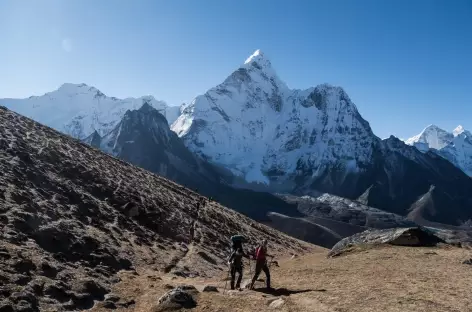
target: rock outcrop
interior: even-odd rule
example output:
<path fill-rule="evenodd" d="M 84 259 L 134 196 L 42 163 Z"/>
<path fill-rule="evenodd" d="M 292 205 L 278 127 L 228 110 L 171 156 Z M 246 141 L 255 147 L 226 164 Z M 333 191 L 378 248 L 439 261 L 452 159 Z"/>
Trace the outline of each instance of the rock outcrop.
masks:
<path fill-rule="evenodd" d="M 356 247 L 363 248 L 376 245 L 387 244 L 405 246 L 434 246 L 444 241 L 435 235 L 430 231 L 417 227 L 415 228 L 399 228 L 379 230 L 368 230 L 343 239 L 336 244 L 331 250 L 328 255 L 328 257 L 335 257 L 351 250 L 351 249 Z"/>

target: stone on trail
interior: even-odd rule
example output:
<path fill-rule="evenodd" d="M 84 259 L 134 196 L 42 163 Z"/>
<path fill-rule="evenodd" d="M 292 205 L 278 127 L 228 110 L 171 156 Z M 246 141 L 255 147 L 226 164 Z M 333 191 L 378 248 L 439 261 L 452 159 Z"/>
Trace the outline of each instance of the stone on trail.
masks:
<path fill-rule="evenodd" d="M 276 299 L 270 302 L 269 307 L 272 308 L 278 308 L 284 305 L 285 303 L 285 301 L 281 298 L 277 298 L 279 299 Z"/>
<path fill-rule="evenodd" d="M 218 291 L 217 287 L 209 285 L 207 285 L 203 288 L 203 292 L 218 292 Z"/>
<path fill-rule="evenodd" d="M 179 286 L 171 290 L 158 299 L 158 311 L 166 311 L 184 308 L 187 309 L 192 308 L 197 306 L 194 296 L 198 292 L 194 286 L 185 285 L 183 286 Z"/>

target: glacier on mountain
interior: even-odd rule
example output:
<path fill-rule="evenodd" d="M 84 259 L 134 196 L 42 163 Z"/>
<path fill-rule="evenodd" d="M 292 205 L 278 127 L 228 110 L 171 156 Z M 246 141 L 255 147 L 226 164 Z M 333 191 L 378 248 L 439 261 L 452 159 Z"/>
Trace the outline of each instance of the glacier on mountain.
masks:
<path fill-rule="evenodd" d="M 264 184 L 280 190 L 293 188 L 294 177 L 309 174 L 314 180 L 335 167 L 346 174 L 358 172 L 372 162 L 373 145 L 379 140 L 373 134 L 368 122 L 361 117 L 356 107 L 342 88 L 324 84 L 304 90 L 290 89 L 277 75 L 271 63 L 261 51 L 257 50 L 221 84 L 194 99 L 189 105 L 182 109 L 182 113 L 172 125 L 172 129 L 183 139 L 188 148 L 211 162 L 228 168 L 246 182 Z M 341 180 L 346 177 L 338 176 Z"/>
<path fill-rule="evenodd" d="M 180 108 L 176 107 L 168 106 L 165 102 L 156 100 L 153 96 L 145 96 L 138 98 L 134 98 L 118 99 L 114 97 L 108 97 L 99 90 L 94 87 L 83 84 L 77 84 L 65 83 L 58 90 L 47 93 L 41 96 L 34 96 L 24 99 L 0 99 L 0 104 L 14 111 L 76 138 L 83 139 L 91 135 L 96 131 L 102 137 L 115 128 L 115 127 L 123 117 L 126 111 L 138 109 L 144 104 L 148 104 L 155 108 L 165 116 L 170 124 L 176 119 L 180 113 Z"/>
<path fill-rule="evenodd" d="M 465 172 L 467 175 L 472 176 L 472 134 L 460 125 L 451 132 L 442 129 L 434 125 L 430 125 L 424 129 L 421 133 L 407 140 L 406 139 L 406 144 L 413 146 L 423 152 L 432 151 L 443 157 Z"/>

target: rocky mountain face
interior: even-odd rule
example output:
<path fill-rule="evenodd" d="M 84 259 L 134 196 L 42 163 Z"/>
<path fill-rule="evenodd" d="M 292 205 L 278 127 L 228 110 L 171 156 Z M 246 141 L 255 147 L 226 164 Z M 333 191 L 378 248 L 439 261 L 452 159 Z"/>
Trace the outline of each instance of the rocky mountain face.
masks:
<path fill-rule="evenodd" d="M 373 134 L 369 125 L 359 114 L 356 107 L 342 89 L 325 84 L 305 90 L 292 90 L 278 78 L 269 60 L 260 51 L 256 51 L 243 65 L 234 72 L 221 84 L 195 99 L 188 105 L 182 109 L 182 113 L 171 128 L 182 138 L 189 149 L 213 163 L 230 169 L 244 183 L 252 183 L 251 188 L 261 188 L 276 191 L 292 191 L 297 188 L 307 187 L 325 175 L 323 183 L 332 182 L 333 186 L 341 185 L 349 180 L 349 176 L 365 170 L 372 162 L 374 149 L 377 139 Z M 332 171 L 343 172 L 333 176 Z"/>
<path fill-rule="evenodd" d="M 445 159 L 432 152 L 422 153 L 417 149 L 407 145 L 402 141 L 393 136 L 388 139 L 382 141 L 381 148 L 377 151 L 374 166 L 364 178 L 368 180 L 371 184 L 358 199 L 362 204 L 405 216 L 415 211 L 424 219 L 437 222 L 457 225 L 469 219 L 472 214 L 472 180 L 459 169 Z"/>
<path fill-rule="evenodd" d="M 297 217 L 294 207 L 264 192 L 288 193 L 299 196 L 327 193 L 359 201 L 363 204 L 404 216 L 409 215 L 452 224 L 457 224 L 472 218 L 471 179 L 444 159 L 469 162 L 456 146 L 466 146 L 470 140 L 470 133 L 459 129 L 453 134 L 454 148 L 448 141 L 452 136 L 433 128 L 437 139 L 432 143 L 440 152 L 422 152 L 394 138 L 381 140 L 373 134 L 371 129 L 343 89 L 325 84 L 304 90 L 290 89 L 277 75 L 270 61 L 261 51 L 257 51 L 221 84 L 178 109 L 179 117 L 172 124 L 172 119 L 165 121 L 165 116 L 170 110 L 165 104 L 146 98 L 135 100 L 118 100 L 104 97 L 98 90 L 84 85 L 64 85 L 60 94 L 71 94 L 61 98 L 48 94 L 41 98 L 39 110 L 30 105 L 29 111 L 48 112 L 58 107 L 60 120 L 79 119 L 79 127 L 65 128 L 53 118 L 54 114 L 36 114 L 34 118 L 122 159 L 188 186 L 258 220 L 264 219 L 268 210 Z M 76 110 L 82 105 L 58 105 L 62 103 L 80 103 L 84 98 L 83 111 L 96 113 L 79 114 Z"/>
<path fill-rule="evenodd" d="M 165 102 L 156 100 L 151 96 L 146 96 L 138 98 L 134 98 L 118 99 L 114 97 L 108 97 L 99 90 L 94 87 L 83 84 L 77 84 L 65 83 L 58 90 L 47 93 L 42 96 L 32 96 L 26 99 L 0 99 L 0 105 L 4 106 L 14 111 L 71 136 L 79 139 L 83 139 L 91 135 L 96 131 L 99 135 L 103 136 L 112 130 L 119 122 L 123 117 L 126 111 L 140 108 L 143 104 L 147 104 L 155 108 L 163 114 L 170 123 L 174 121 L 180 113 L 180 108 L 168 106 Z"/>
<path fill-rule="evenodd" d="M 5 311 L 74 311 L 88 309 L 101 301 L 109 309 L 133 309 L 138 298 L 125 298 L 109 293 L 112 288 L 135 289 L 121 282 L 138 278 L 163 279 L 157 273 L 173 278 L 199 276 L 206 278 L 226 272 L 228 238 L 235 233 L 243 233 L 249 240 L 248 244 L 255 244 L 262 238 L 269 239 L 270 249 L 276 254 L 303 253 L 312 247 L 243 216 L 214 202 L 203 201 L 200 195 L 173 182 L 110 156 L 36 122 L 0 107 L 0 232 L 0 310 Z"/>
<path fill-rule="evenodd" d="M 421 133 L 405 141 L 406 144 L 414 146 L 423 152 L 431 150 L 441 156 L 448 160 L 459 168 L 463 170 L 467 175 L 472 176 L 472 134 L 461 126 L 459 126 L 451 132 L 448 132 L 434 125 L 430 125 L 424 129 Z"/>
<path fill-rule="evenodd" d="M 300 215 L 293 206 L 270 194 L 240 189 L 235 189 L 226 185 L 232 183 L 233 177 L 231 173 L 215 167 L 188 150 L 179 137 L 169 128 L 168 123 L 164 116 L 150 105 L 144 104 L 140 109 L 127 111 L 122 119 L 111 132 L 102 137 L 95 133 L 84 140 L 84 142 L 123 160 L 191 188 L 208 197 L 212 197 L 219 202 L 247 215 L 257 220 L 265 220 L 268 211 L 280 212 L 292 216 Z"/>
<path fill-rule="evenodd" d="M 182 108 L 182 113 L 172 125 L 172 129 L 181 137 L 188 148 L 213 164 L 229 169 L 239 178 L 233 182 L 233 186 L 300 195 L 310 195 L 321 192 L 358 200 L 365 205 L 406 216 L 413 205 L 421 207 L 422 215 L 435 221 L 455 224 L 472 217 L 472 180 L 447 162 L 432 153 L 422 153 L 393 137 L 382 141 L 376 136 L 343 89 L 325 84 L 305 90 L 291 90 L 280 80 L 267 57 L 261 51 L 257 51 L 221 84 L 194 99 L 190 104 Z M 435 208 L 419 200 L 432 190 Z"/>

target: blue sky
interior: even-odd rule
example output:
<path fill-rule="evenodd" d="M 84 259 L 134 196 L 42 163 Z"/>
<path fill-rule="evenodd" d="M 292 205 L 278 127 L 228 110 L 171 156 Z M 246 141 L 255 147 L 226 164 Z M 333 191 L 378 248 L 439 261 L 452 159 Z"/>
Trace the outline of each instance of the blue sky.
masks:
<path fill-rule="evenodd" d="M 271 60 L 280 77 L 292 88 L 306 88 L 325 82 L 343 86 L 378 136 L 385 137 L 391 134 L 404 138 L 416 134 L 429 124 L 435 124 L 449 130 L 460 124 L 472 129 L 472 101 L 469 95 L 472 85 L 472 1 L 464 0 L 445 1 L 429 0 L 333 0 L 329 1 L 271 0 L 167 0 L 132 1 L 106 0 L 0 0 L 0 97 L 26 97 L 52 91 L 64 82 L 85 83 L 96 87 L 109 96 L 124 97 L 151 94 L 174 105 L 190 100 L 220 82 L 257 49 L 261 49 Z"/>

